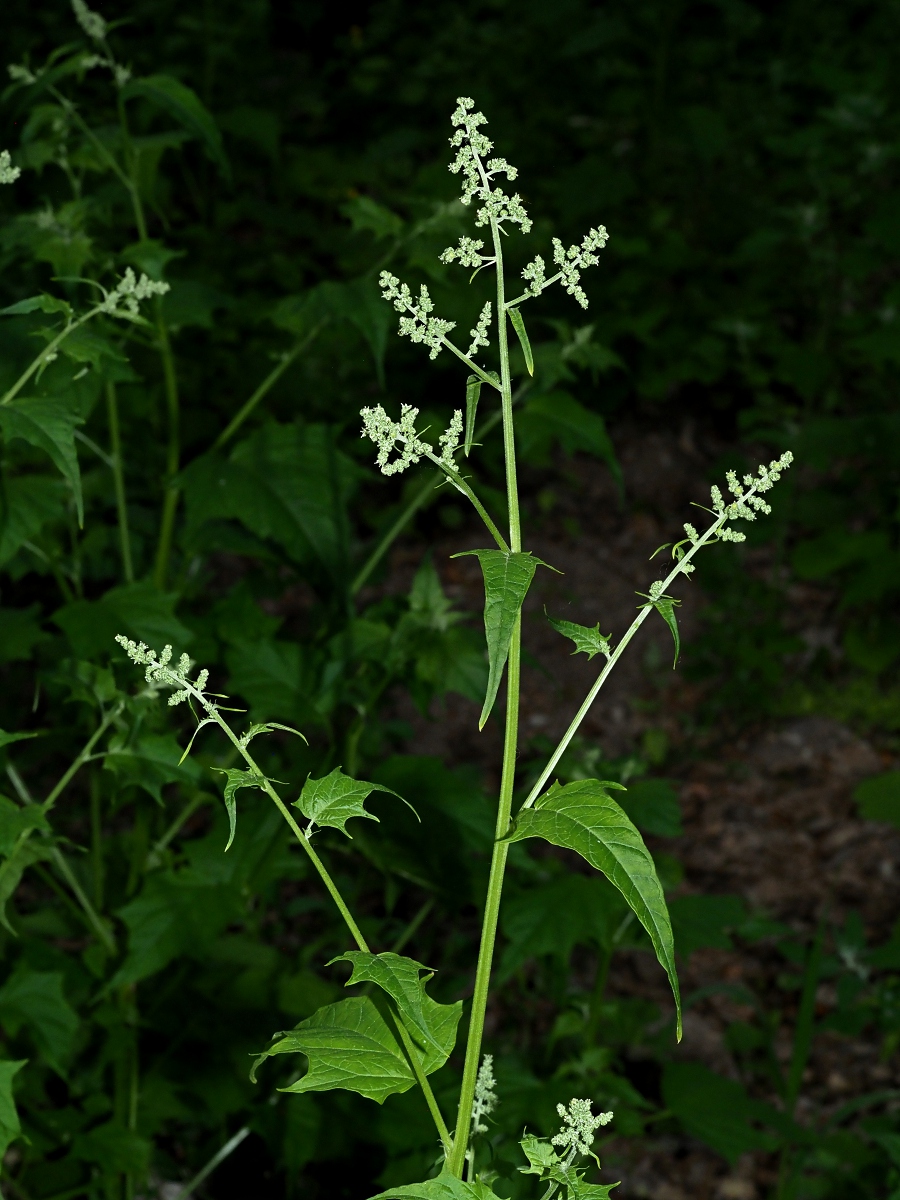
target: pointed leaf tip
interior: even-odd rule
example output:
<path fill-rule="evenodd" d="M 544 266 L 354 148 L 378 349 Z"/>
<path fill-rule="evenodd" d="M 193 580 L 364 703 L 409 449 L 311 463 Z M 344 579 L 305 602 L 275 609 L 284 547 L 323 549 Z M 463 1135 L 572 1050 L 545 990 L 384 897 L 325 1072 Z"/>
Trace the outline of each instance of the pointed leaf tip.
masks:
<path fill-rule="evenodd" d="M 378 822 L 379 818 L 366 810 L 364 803 L 371 792 L 378 791 L 394 795 L 409 807 L 418 818 L 414 808 L 405 799 L 388 787 L 375 783 L 356 780 L 344 774 L 339 765 L 326 776 L 319 779 L 308 778 L 299 797 L 293 804 L 311 821 L 320 826 L 336 828 L 350 838 L 345 822 L 354 817 L 362 817 Z"/>

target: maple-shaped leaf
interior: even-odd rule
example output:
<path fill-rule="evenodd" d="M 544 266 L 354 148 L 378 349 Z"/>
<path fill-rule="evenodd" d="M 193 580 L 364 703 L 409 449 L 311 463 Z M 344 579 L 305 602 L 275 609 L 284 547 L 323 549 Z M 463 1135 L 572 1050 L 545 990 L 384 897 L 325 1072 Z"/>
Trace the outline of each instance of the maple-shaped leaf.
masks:
<path fill-rule="evenodd" d="M 356 780 L 344 774 L 339 766 L 321 779 L 308 778 L 298 799 L 294 804 L 308 819 L 320 826 L 326 826 L 338 829 L 347 836 L 351 837 L 346 828 L 346 822 L 353 817 L 363 817 L 377 822 L 378 818 L 364 808 L 364 802 L 372 791 L 385 792 L 404 799 L 391 789 L 376 783 Z"/>

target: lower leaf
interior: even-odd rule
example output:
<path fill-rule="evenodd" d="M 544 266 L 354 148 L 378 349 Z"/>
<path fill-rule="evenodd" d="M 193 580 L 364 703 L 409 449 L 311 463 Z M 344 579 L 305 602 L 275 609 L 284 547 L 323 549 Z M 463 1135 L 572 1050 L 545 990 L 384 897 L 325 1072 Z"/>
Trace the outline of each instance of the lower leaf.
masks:
<path fill-rule="evenodd" d="M 496 1200 L 494 1192 L 485 1184 L 478 1182 L 471 1183 L 461 1181 L 451 1174 L 444 1172 L 436 1178 L 417 1183 L 390 1189 L 375 1196 L 371 1200 L 425 1200 Z"/>

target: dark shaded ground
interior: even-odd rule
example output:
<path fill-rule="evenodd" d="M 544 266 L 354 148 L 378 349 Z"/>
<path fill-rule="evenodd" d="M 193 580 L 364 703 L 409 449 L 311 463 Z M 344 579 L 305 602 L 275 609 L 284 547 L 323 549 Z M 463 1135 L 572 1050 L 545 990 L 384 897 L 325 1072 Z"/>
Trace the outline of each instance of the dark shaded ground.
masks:
<path fill-rule="evenodd" d="M 860 913 L 870 936 L 883 941 L 898 913 L 896 881 L 900 832 L 857 818 L 850 792 L 860 779 L 891 767 L 891 757 L 834 720 L 818 716 L 756 722 L 742 731 L 735 713 L 724 713 L 722 726 L 697 734 L 692 717 L 702 690 L 671 670 L 672 643 L 668 630 L 655 618 L 644 627 L 583 725 L 583 737 L 611 758 L 639 750 L 647 729 L 665 731 L 672 749 L 661 771 L 680 783 L 685 835 L 663 844 L 686 868 L 682 891 L 739 895 L 753 911 L 761 911 L 809 939 L 822 915 L 839 924 L 851 909 Z M 628 505 L 621 509 L 608 471 L 587 459 L 568 463 L 556 477 L 526 477 L 525 546 L 565 573 L 539 572 L 526 608 L 524 643 L 533 659 L 526 667 L 522 709 L 522 739 L 559 738 L 597 672 L 543 620 L 543 610 L 620 635 L 633 618 L 638 597 L 666 568 L 647 560 L 660 543 L 678 538 L 683 520 L 700 523 L 688 503 L 708 500 L 704 467 L 724 450 L 711 442 L 699 448 L 688 425 L 677 438 L 620 429 L 616 439 L 628 490 Z M 669 1137 L 642 1142 L 639 1160 L 628 1159 L 634 1148 L 610 1146 L 604 1178 L 622 1177 L 621 1200 L 758 1200 L 775 1182 L 774 1159 L 748 1155 L 733 1168 L 697 1142 Z M 816 1041 L 797 1114 L 800 1122 L 869 1090 L 900 1085 L 897 1062 L 883 1063 L 875 1042 L 826 1034 Z M 400 713 L 415 729 L 408 749 L 456 762 L 480 763 L 490 779 L 499 769 L 499 722 L 478 734 L 476 706 L 453 696 L 426 721 L 410 706 Z M 771 947 L 760 943 L 730 950 L 698 950 L 680 970 L 684 995 L 727 980 L 769 995 L 778 964 Z M 718 994 L 689 1008 L 679 1055 L 736 1078 L 736 1066 L 722 1037 L 727 1024 L 750 1014 L 734 1001 Z M 478 530 L 468 526 L 434 545 L 434 559 L 448 592 L 461 608 L 477 612 L 484 596 L 475 559 L 450 559 L 451 553 L 480 544 Z M 662 974 L 646 954 L 626 953 L 615 958 L 610 986 L 614 994 L 646 997 L 668 1012 L 671 1003 Z M 807 645 L 829 644 L 829 597 L 819 589 L 801 588 L 793 595 L 792 622 Z M 688 654 L 704 603 L 702 562 L 692 583 L 674 589 L 684 602 L 678 614 Z M 422 548 L 406 545 L 395 552 L 388 588 L 407 587 Z M 794 1014 L 785 1009 L 775 1049 L 780 1059 L 789 1059 Z M 766 550 L 748 554 L 748 569 L 762 577 L 772 570 Z M 817 1012 L 826 1014 L 834 1002 L 833 988 L 820 986 Z"/>

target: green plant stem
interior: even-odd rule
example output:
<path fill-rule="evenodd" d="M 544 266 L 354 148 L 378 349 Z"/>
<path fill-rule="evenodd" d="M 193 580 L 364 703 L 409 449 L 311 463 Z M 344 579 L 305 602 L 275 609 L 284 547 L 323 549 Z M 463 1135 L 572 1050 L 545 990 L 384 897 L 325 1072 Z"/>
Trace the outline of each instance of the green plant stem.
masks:
<path fill-rule="evenodd" d="M 162 591 L 165 587 L 173 538 L 175 517 L 181 490 L 175 484 L 180 462 L 180 400 L 174 359 L 162 309 L 162 297 L 156 297 L 156 309 L 157 347 L 162 361 L 168 421 L 168 438 L 166 468 L 167 477 L 154 570 L 154 585 Z"/>
<path fill-rule="evenodd" d="M 199 1172 L 176 1195 L 174 1200 L 188 1200 L 214 1169 L 230 1156 L 250 1133 L 250 1128 L 245 1126 L 220 1148 Z"/>
<path fill-rule="evenodd" d="M 199 692 L 193 691 L 196 698 L 221 727 L 260 782 L 260 786 L 273 801 L 309 858 L 333 900 L 358 948 L 367 953 L 371 951 L 350 910 L 324 864 L 280 797 L 240 740 L 214 707 Z M 392 1006 L 390 1010 L 392 1019 L 416 1080 L 420 1086 L 446 1152 L 450 1145 L 450 1135 L 422 1066 L 420 1056 L 403 1022 Z"/>
<path fill-rule="evenodd" d="M 219 450 L 224 446 L 243 424 L 276 383 L 303 351 L 310 346 L 327 322 L 327 318 L 322 318 L 304 338 L 297 342 L 293 348 L 284 355 L 273 369 L 257 388 L 213 443 L 212 450 Z"/>
<path fill-rule="evenodd" d="M 479 1064 L 502 891 L 509 845 L 499 841 L 508 830 L 514 789 L 518 731 L 521 641 L 521 613 L 517 616 L 510 644 L 507 681 L 507 701 L 502 772 L 493 850 L 471 1008 L 465 1058 L 453 1147 L 447 1167 L 458 1179 L 462 1179 L 466 1161 L 475 1089 Z M 496 259 L 498 336 L 501 371 L 501 394 L 509 527 L 509 545 L 513 552 L 521 551 L 521 531 L 517 485 L 511 380 L 509 362 L 501 234 L 496 219 L 491 224 Z"/>
<path fill-rule="evenodd" d="M 133 583 L 134 575 L 128 521 L 122 459 L 118 402 L 115 382 L 109 381 L 106 385 L 107 410 L 110 440 L 110 456 L 114 482 L 123 572 L 126 583 Z"/>
<path fill-rule="evenodd" d="M 116 705 L 105 713 L 98 727 L 88 740 L 82 750 L 44 800 L 42 806 L 45 813 L 51 809 L 59 796 L 77 772 L 90 758 L 95 746 L 111 723 L 119 714 L 121 710 L 121 705 Z"/>
<path fill-rule="evenodd" d="M 468 498 L 501 550 L 508 553 L 510 548 L 474 492 L 458 472 L 443 462 L 434 454 L 428 453 L 427 457 L 445 473 L 447 479 L 464 495 Z"/>

